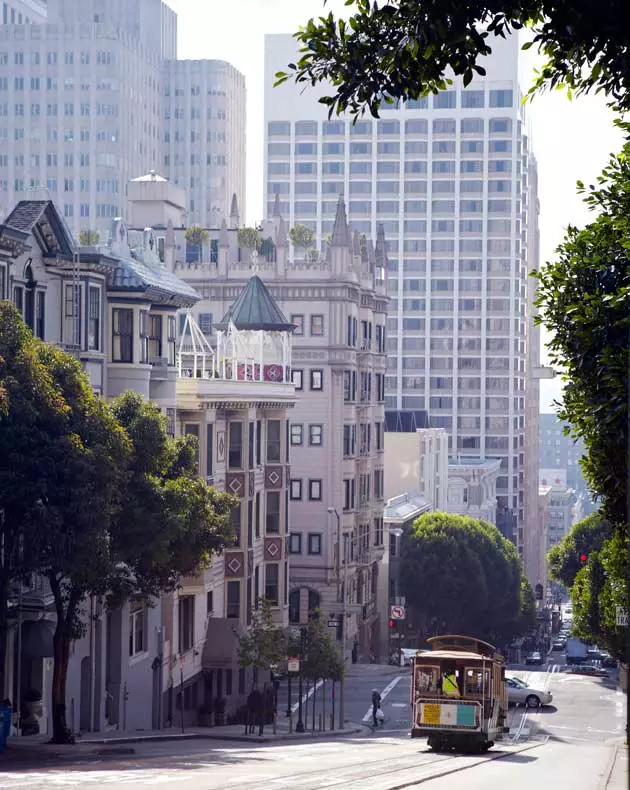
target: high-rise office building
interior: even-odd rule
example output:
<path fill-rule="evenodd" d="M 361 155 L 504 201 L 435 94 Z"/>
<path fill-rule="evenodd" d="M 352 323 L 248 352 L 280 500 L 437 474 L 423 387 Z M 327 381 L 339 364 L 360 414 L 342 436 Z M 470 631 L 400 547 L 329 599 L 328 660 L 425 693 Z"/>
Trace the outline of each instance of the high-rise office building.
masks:
<path fill-rule="evenodd" d="M 42 0 L 1 0 L 0 5 L 0 25 L 42 23 L 46 21 L 47 11 L 46 1 Z"/>
<path fill-rule="evenodd" d="M 186 189 L 188 198 L 188 223 L 219 228 L 222 218 L 228 218 L 231 196 L 236 193 L 243 206 L 245 197 L 245 140 L 246 96 L 244 76 L 227 62 L 214 60 L 169 60 L 163 66 L 163 158 L 159 165 L 159 171 L 170 175 L 170 180 Z"/>
<path fill-rule="evenodd" d="M 15 2 L 7 10 L 7 23 L 0 26 L 0 212 L 4 213 L 34 188 L 45 187 L 61 208 L 68 225 L 75 232 L 89 227 L 108 234 L 112 218 L 126 213 L 125 184 L 138 173 L 156 170 L 190 190 L 189 223 L 218 224 L 227 215 L 234 192 L 244 201 L 245 117 L 245 79 L 229 64 L 219 61 L 176 61 L 176 14 L 159 0 L 50 0 L 42 15 L 13 14 Z"/>
<path fill-rule="evenodd" d="M 276 194 L 291 225 L 301 223 L 313 228 L 321 242 L 330 234 L 338 194 L 346 198 L 351 229 L 374 235 L 378 224 L 384 226 L 389 262 L 389 287 L 387 408 L 429 411 L 431 425 L 449 430 L 451 456 L 462 458 L 500 459 L 497 522 L 503 531 L 523 547 L 524 506 L 526 353 L 530 218 L 531 186 L 535 173 L 518 80 L 518 39 L 493 41 L 493 55 L 485 60 L 486 77 L 475 79 L 466 89 L 457 79 L 449 89 L 416 101 L 383 107 L 380 119 L 327 119 L 327 108 L 316 100 L 331 91 L 324 86 L 305 90 L 290 82 L 273 89 L 273 74 L 295 58 L 295 41 L 291 36 L 275 35 L 266 38 L 265 86 L 265 197 L 268 213 Z"/>

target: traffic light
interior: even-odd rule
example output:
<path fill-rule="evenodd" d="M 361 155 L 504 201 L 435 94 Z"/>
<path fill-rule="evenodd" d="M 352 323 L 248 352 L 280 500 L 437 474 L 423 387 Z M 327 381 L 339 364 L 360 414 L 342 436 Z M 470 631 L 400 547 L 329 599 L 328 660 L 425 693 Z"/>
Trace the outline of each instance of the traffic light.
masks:
<path fill-rule="evenodd" d="M 394 620 L 390 619 L 389 622 L 389 627 L 390 629 L 394 629 L 396 627 L 396 623 Z"/>
<path fill-rule="evenodd" d="M 579 557 L 581 563 L 584 564 L 586 563 L 588 559 L 588 555 L 584 553 L 581 553 Z"/>

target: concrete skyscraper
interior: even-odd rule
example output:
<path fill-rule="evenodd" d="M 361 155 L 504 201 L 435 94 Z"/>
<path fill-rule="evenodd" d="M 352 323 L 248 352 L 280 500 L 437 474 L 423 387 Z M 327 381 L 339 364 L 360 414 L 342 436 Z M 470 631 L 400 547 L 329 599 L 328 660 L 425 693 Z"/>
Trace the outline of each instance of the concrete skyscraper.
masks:
<path fill-rule="evenodd" d="M 75 231 L 92 227 L 106 234 L 114 217 L 126 214 L 125 184 L 139 173 L 155 170 L 189 190 L 188 223 L 217 224 L 228 215 L 232 195 L 237 193 L 242 205 L 245 198 L 245 79 L 230 64 L 220 61 L 176 61 L 177 17 L 161 0 L 52 0 L 45 5 L 32 0 L 12 0 L 3 4 L 0 31 L 0 211 L 4 213 L 33 188 L 44 187 L 58 203 L 69 226 Z"/>
<path fill-rule="evenodd" d="M 493 41 L 493 55 L 483 61 L 487 74 L 464 88 L 458 79 L 446 90 L 422 100 L 383 107 L 380 120 L 327 118 L 327 108 L 316 100 L 330 91 L 324 87 L 304 90 L 291 82 L 273 89 L 273 74 L 295 58 L 295 40 L 290 36 L 267 36 L 265 72 L 265 197 L 268 215 L 276 194 L 290 225 L 301 223 L 312 227 L 322 243 L 330 233 L 338 194 L 346 198 L 351 229 L 374 236 L 379 224 L 385 229 L 389 266 L 389 286 L 387 409 L 428 411 L 432 425 L 449 430 L 451 456 L 465 459 L 499 459 L 497 524 L 523 551 L 525 515 L 525 402 L 527 374 L 528 271 L 536 264 L 537 247 L 528 244 L 535 218 L 529 216 L 536 166 L 531 152 L 518 77 L 518 38 Z"/>

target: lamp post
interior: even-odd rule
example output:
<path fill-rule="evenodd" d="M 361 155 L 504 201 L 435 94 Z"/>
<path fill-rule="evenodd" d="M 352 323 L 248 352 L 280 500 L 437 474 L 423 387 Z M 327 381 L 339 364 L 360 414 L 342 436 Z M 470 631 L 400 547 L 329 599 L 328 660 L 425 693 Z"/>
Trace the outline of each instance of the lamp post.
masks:
<path fill-rule="evenodd" d="M 403 534 L 403 529 L 400 527 L 390 527 L 389 531 L 391 535 L 395 537 L 397 542 L 396 549 L 396 572 L 394 577 L 396 598 L 398 598 L 400 592 L 399 588 L 400 574 L 399 555 L 400 557 L 399 546 L 399 540 Z M 396 629 L 398 645 L 398 664 L 402 666 L 402 634 Z M 398 600 L 394 600 L 393 603 L 398 603 Z"/>
<path fill-rule="evenodd" d="M 303 733 L 305 730 L 303 719 L 303 666 L 305 650 L 305 643 L 306 631 L 303 626 L 300 630 L 300 657 L 299 680 L 299 688 L 298 693 L 299 697 L 298 702 L 298 720 L 296 726 L 296 733 Z"/>
<path fill-rule="evenodd" d="M 343 563 L 344 569 L 343 584 L 341 584 L 341 559 L 342 545 L 341 518 L 339 513 L 335 507 L 327 507 L 328 514 L 334 514 L 337 522 L 337 571 L 338 599 L 341 595 L 342 609 L 342 626 L 341 653 L 343 670 L 340 681 L 339 708 L 339 729 L 345 729 L 344 719 L 345 713 L 345 673 L 347 630 L 347 590 L 348 568 L 347 545 L 345 539 L 343 545 Z"/>

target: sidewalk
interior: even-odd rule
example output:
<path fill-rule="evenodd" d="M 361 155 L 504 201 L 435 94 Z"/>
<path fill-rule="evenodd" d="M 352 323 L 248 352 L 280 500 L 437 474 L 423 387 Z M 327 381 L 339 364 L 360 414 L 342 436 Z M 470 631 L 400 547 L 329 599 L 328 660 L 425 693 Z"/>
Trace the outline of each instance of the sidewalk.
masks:
<path fill-rule="evenodd" d="M 275 735 L 270 724 L 266 725 L 263 736 L 245 734 L 244 725 L 233 725 L 209 728 L 195 727 L 187 728 L 183 733 L 176 727 L 155 731 L 146 731 L 122 733 L 116 730 L 98 733 L 87 733 L 74 744 L 60 745 L 49 743 L 50 736 L 13 737 L 9 739 L 4 755 L 0 755 L 0 771 L 4 763 L 25 763 L 40 764 L 48 762 L 85 760 L 137 754 L 133 744 L 146 744 L 164 742 L 178 742 L 196 740 L 213 740 L 257 744 L 283 741 L 349 737 L 366 734 L 367 730 L 363 725 L 357 722 L 346 721 L 344 730 L 324 731 L 307 731 L 303 733 L 289 732 L 289 721 L 285 719 L 278 722 Z M 296 723 L 294 716 L 293 729 Z"/>
<path fill-rule="evenodd" d="M 628 748 L 625 743 L 620 743 L 617 747 L 612 763 L 610 772 L 604 786 L 605 790 L 627 790 L 629 783 L 629 777 Z"/>
<path fill-rule="evenodd" d="M 345 678 L 367 678 L 385 676 L 394 676 L 406 674 L 410 674 L 410 668 L 397 666 L 388 664 L 349 664 L 346 668 Z"/>

